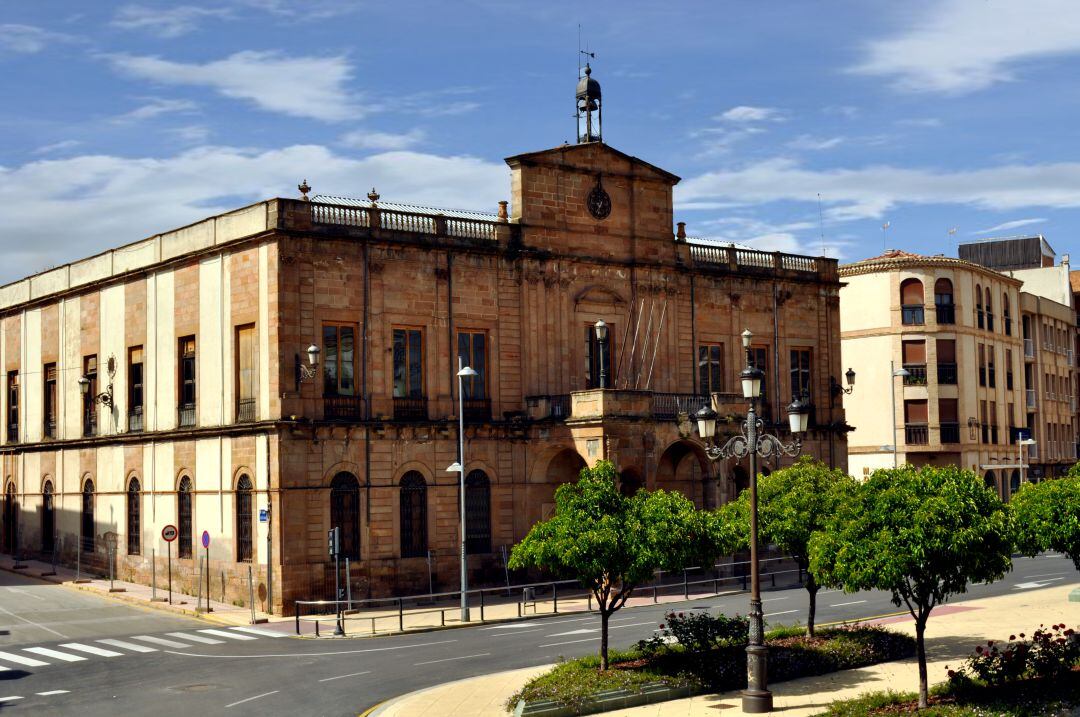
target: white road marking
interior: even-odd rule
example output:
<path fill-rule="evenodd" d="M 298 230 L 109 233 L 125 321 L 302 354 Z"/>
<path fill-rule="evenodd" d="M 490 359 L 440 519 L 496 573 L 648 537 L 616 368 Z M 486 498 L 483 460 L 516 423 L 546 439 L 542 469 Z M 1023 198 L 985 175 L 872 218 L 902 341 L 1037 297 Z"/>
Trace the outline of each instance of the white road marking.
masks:
<path fill-rule="evenodd" d="M 838 589 L 833 589 L 829 590 L 823 590 L 819 592 L 819 596 L 820 595 L 843 592 L 842 590 Z"/>
<path fill-rule="evenodd" d="M 1058 572 L 1054 573 L 1046 574 L 1024 576 L 1029 579 L 1050 577 L 1066 575 L 1066 572 Z"/>
<path fill-rule="evenodd" d="M 1035 589 L 1047 586 L 1049 583 L 1061 580 L 1064 580 L 1064 577 L 1060 577 L 1056 578 L 1050 578 L 1038 581 L 1025 582 L 1016 584 L 1013 589 L 1025 590 L 1023 589 Z"/>
<path fill-rule="evenodd" d="M 289 653 L 242 655 L 231 654 L 213 654 L 182 652 L 177 652 L 170 650 L 166 650 L 167 653 L 196 658 L 207 658 L 228 659 L 243 658 L 247 659 L 260 658 L 303 658 L 343 655 L 390 651 L 432 646 L 433 645 L 455 643 L 458 639 L 451 639 L 410 645 L 327 652 L 305 653 Z M 182 647 L 192 647 L 186 645 Z"/>
<path fill-rule="evenodd" d="M 145 635 L 138 635 L 131 638 L 173 648 L 189 648 L 194 646 L 188 644 L 153 636 Z"/>
<path fill-rule="evenodd" d="M 85 661 L 87 658 L 79 655 L 75 655 L 41 647 L 31 647 L 29 648 L 23 648 L 24 651 L 69 662 Z"/>
<path fill-rule="evenodd" d="M 600 636 L 595 636 L 597 637 L 585 638 L 586 639 L 567 641 L 540 645 L 537 647 L 545 647 L 565 645 L 591 641 L 600 639 Z"/>
<path fill-rule="evenodd" d="M 548 637 L 556 637 L 587 634 L 598 632 L 598 628 L 583 628 L 581 629 L 546 635 Z"/>
<path fill-rule="evenodd" d="M 350 677 L 361 676 L 361 675 L 370 674 L 370 671 L 365 671 L 361 672 L 353 673 L 349 674 L 321 679 L 317 682 L 326 682 Z"/>
<path fill-rule="evenodd" d="M 25 596 L 30 597 L 36 600 L 41 601 L 46 599 L 31 592 L 27 592 L 14 587 L 7 587 L 8 591 Z"/>
<path fill-rule="evenodd" d="M 762 602 L 768 602 L 784 600 L 790 599 L 790 595 L 785 597 L 777 597 L 764 599 Z"/>
<path fill-rule="evenodd" d="M 543 625 L 547 626 L 592 620 L 598 619 L 593 615 L 589 616 L 569 619 L 557 620 L 543 620 Z M 511 629 L 519 627 L 523 624 L 531 624 L 533 620 L 522 620 L 514 623 L 510 623 L 481 628 L 483 630 Z"/>
<path fill-rule="evenodd" d="M 6 702 L 20 700 L 24 698 L 21 696 L 7 696 L 5 697 L 0 697 L 0 702 Z"/>
<path fill-rule="evenodd" d="M 5 652 L 0 652 L 0 660 L 3 660 L 13 662 L 27 666 L 36 667 L 48 666 L 50 663 L 16 654 Z"/>
<path fill-rule="evenodd" d="M 202 629 L 197 632 L 235 640 L 255 640 L 258 638 L 251 636 L 223 630 L 209 629 Z"/>
<path fill-rule="evenodd" d="M 136 652 L 143 653 L 156 652 L 158 648 L 154 648 L 146 646 L 115 639 L 100 639 L 95 641 L 97 642 L 115 647 L 126 649 Z"/>
<path fill-rule="evenodd" d="M 834 607 L 846 606 L 865 603 L 868 601 L 866 600 L 857 600 L 859 601 L 854 601 L 830 605 L 829 607 L 836 608 Z"/>
<path fill-rule="evenodd" d="M 77 643 L 65 643 L 58 646 L 61 647 L 104 657 L 113 657 L 122 656 L 123 653 L 83 644 Z"/>
<path fill-rule="evenodd" d="M 540 631 L 539 627 L 534 629 L 524 630 L 512 632 L 496 634 L 491 637 L 495 638 L 499 638 L 509 636 L 511 636 Z"/>
<path fill-rule="evenodd" d="M 240 626 L 230 627 L 229 629 L 266 637 L 279 638 L 287 637 L 286 634 L 267 629 L 263 629 L 251 627 Z"/>
<path fill-rule="evenodd" d="M 492 653 L 478 653 L 478 654 L 454 657 L 416 663 L 413 666 L 417 666 L 433 664 L 450 661 L 469 659 L 484 656 L 488 656 Z"/>
<path fill-rule="evenodd" d="M 190 633 L 176 632 L 170 632 L 165 635 L 183 640 L 206 644 L 223 644 L 224 641 Z"/>
<path fill-rule="evenodd" d="M 224 707 L 228 708 L 258 699 L 267 696 L 275 694 L 280 691 L 276 690 L 271 692 L 265 693 L 248 698 L 227 705 Z"/>
<path fill-rule="evenodd" d="M 70 692 L 67 690 L 53 690 L 49 691 L 34 693 L 39 696 L 50 696 L 60 694 L 65 694 Z"/>
<path fill-rule="evenodd" d="M 46 626 L 23 617 L 12 612 L 0 606 L 0 611 L 16 619 L 58 636 L 63 639 L 69 639 L 68 636 L 53 629 Z"/>
<path fill-rule="evenodd" d="M 764 614 L 763 617 L 767 617 L 780 615 L 796 613 L 801 612 L 800 610 L 787 610 L 789 611 L 776 612 Z"/>
<path fill-rule="evenodd" d="M 620 629 L 630 627 L 650 625 L 654 625 L 659 624 L 654 621 L 647 621 L 649 622 L 634 623 L 630 624 L 613 626 L 609 627 L 609 631 L 610 630 Z"/>

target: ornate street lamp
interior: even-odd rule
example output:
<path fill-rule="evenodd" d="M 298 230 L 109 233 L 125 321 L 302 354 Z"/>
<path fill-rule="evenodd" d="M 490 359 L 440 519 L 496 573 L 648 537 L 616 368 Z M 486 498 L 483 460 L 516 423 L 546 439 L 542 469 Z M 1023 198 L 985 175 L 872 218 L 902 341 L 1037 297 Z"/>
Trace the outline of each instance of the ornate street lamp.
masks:
<path fill-rule="evenodd" d="M 464 365 L 464 359 L 459 356 L 458 386 L 459 406 L 459 460 L 447 467 L 446 472 L 457 472 L 459 476 L 460 518 L 460 609 L 462 622 L 470 622 L 470 615 L 468 600 L 467 552 L 465 484 L 464 425 L 464 404 L 463 383 L 464 379 L 479 376 L 478 372 L 470 367 Z"/>
<path fill-rule="evenodd" d="M 319 361 L 320 350 L 317 345 L 312 344 L 307 348 L 308 366 L 304 366 L 298 353 L 295 356 L 295 381 L 297 393 L 299 392 L 301 383 L 306 380 L 311 380 L 316 378 Z"/>
<path fill-rule="evenodd" d="M 809 407 L 797 398 L 788 407 L 789 424 L 794 440 L 789 444 L 783 443 L 778 437 L 765 433 L 763 422 L 756 414 L 755 404 L 760 395 L 763 373 L 751 365 L 750 345 L 753 334 L 747 328 L 742 335 L 742 341 L 746 354 L 747 367 L 740 374 L 744 398 L 749 402 L 747 416 L 741 427 L 742 433 L 732 437 L 721 445 L 716 442 L 716 412 L 707 405 L 694 414 L 699 434 L 706 445 L 706 453 L 711 460 L 750 458 L 751 533 L 750 538 L 751 587 L 749 641 L 747 648 L 748 687 L 743 693 L 743 711 L 750 713 L 770 712 L 772 708 L 772 694 L 767 688 L 767 649 L 764 644 L 762 603 L 760 593 L 758 554 L 758 512 L 757 489 L 758 458 L 766 459 L 783 455 L 797 456 L 801 449 L 801 435 L 806 432 L 809 418 Z"/>
<path fill-rule="evenodd" d="M 605 362 L 605 351 L 608 335 L 608 328 L 605 322 L 601 319 L 594 324 L 594 329 L 598 344 L 599 360 L 599 388 L 603 389 L 606 388 L 607 378 L 607 368 Z"/>

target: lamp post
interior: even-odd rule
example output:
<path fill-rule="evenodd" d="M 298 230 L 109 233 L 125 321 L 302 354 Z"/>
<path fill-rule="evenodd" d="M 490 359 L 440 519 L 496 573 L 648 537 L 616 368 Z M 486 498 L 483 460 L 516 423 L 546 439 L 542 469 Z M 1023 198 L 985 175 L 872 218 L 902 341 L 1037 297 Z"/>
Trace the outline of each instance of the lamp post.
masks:
<path fill-rule="evenodd" d="M 466 547 L 466 521 L 465 504 L 464 407 L 463 379 L 467 377 L 474 377 L 479 375 L 477 371 L 465 365 L 463 359 L 459 356 L 458 386 L 459 404 L 459 460 L 448 467 L 446 472 L 455 472 L 459 473 L 460 519 L 460 605 L 462 622 L 470 621 L 467 593 L 468 585 Z"/>
<path fill-rule="evenodd" d="M 742 433 L 731 438 L 721 445 L 716 442 L 716 412 L 709 406 L 705 406 L 695 414 L 699 434 L 706 445 L 706 453 L 711 460 L 750 457 L 750 546 L 751 581 L 749 642 L 747 649 L 748 687 L 742 694 L 744 712 L 761 713 L 772 711 L 772 694 L 767 688 L 767 648 L 764 644 L 763 614 L 760 591 L 758 555 L 758 511 L 757 488 L 758 458 L 766 459 L 783 455 L 796 456 L 801 449 L 801 436 L 806 430 L 809 417 L 809 407 L 797 398 L 788 406 L 789 423 L 794 439 L 790 444 L 785 444 L 776 436 L 765 433 L 763 421 L 756 414 L 755 405 L 760 395 L 763 372 L 751 365 L 750 346 L 753 335 L 747 328 L 742 334 L 742 341 L 746 356 L 746 366 L 740 374 L 743 395 L 749 402 L 748 412 L 742 427 Z"/>
<path fill-rule="evenodd" d="M 892 401 L 892 442 L 894 465 L 894 469 L 898 467 L 898 444 L 897 433 L 896 410 L 896 395 L 895 378 L 899 377 L 903 378 L 909 376 L 910 372 L 902 368 L 896 371 L 894 361 L 890 361 L 890 367 L 891 383 L 890 390 Z"/>
<path fill-rule="evenodd" d="M 594 324 L 594 329 L 598 344 L 599 360 L 599 388 L 603 389 L 606 388 L 607 378 L 607 369 L 605 361 L 605 357 L 608 334 L 608 328 L 605 322 L 601 319 Z"/>
<path fill-rule="evenodd" d="M 1018 439 L 1017 442 L 1019 449 L 1019 459 L 1020 481 L 1021 487 L 1025 481 L 1025 476 L 1024 447 L 1026 446 L 1035 444 L 1036 440 L 1029 438 L 1024 438 L 1022 439 Z"/>

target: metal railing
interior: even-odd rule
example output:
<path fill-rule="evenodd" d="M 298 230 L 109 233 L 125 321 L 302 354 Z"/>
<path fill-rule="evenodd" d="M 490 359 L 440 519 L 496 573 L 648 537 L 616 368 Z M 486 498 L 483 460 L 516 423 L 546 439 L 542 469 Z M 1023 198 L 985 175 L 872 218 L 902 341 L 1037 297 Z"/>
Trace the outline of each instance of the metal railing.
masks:
<path fill-rule="evenodd" d="M 357 396 L 323 396 L 323 409 L 324 419 L 330 421 L 342 421 L 359 420 L 361 416 L 361 398 Z"/>
<path fill-rule="evenodd" d="M 252 398 L 246 398 L 237 400 L 237 406 L 236 421 L 239 423 L 252 422 L 256 420 L 256 399 Z"/>
<path fill-rule="evenodd" d="M 83 418 L 83 437 L 89 437 L 96 436 L 98 424 L 96 407 L 92 407 L 84 411 Z"/>
<path fill-rule="evenodd" d="M 986 313 L 986 331 L 994 331 L 994 316 L 995 315 L 988 311 Z"/>
<path fill-rule="evenodd" d="M 1036 408 L 1036 389 L 1025 389 L 1026 400 L 1026 404 L 1027 408 Z"/>
<path fill-rule="evenodd" d="M 178 427 L 192 427 L 196 425 L 196 404 L 193 403 L 188 405 L 182 405 L 178 407 Z"/>
<path fill-rule="evenodd" d="M 140 432 L 144 430 L 144 424 L 143 407 L 139 406 L 129 410 L 128 415 L 128 432 Z"/>
<path fill-rule="evenodd" d="M 571 398 L 570 394 L 559 394 L 550 396 L 550 417 L 558 419 L 566 419 L 571 417 Z"/>
<path fill-rule="evenodd" d="M 711 405 L 711 397 L 707 395 L 670 393 L 652 393 L 652 407 L 651 411 L 654 418 L 664 420 L 674 420 L 679 413 L 685 413 L 692 417 L 699 409 Z"/>
<path fill-rule="evenodd" d="M 922 325 L 925 323 L 924 308 L 922 305 L 902 305 L 902 325 Z"/>
<path fill-rule="evenodd" d="M 7 441 L 11 443 L 15 443 L 19 442 L 19 433 L 17 424 L 9 424 L 7 430 Z"/>
<path fill-rule="evenodd" d="M 55 417 L 47 417 L 43 423 L 43 433 L 45 438 L 56 438 L 56 424 Z"/>
<path fill-rule="evenodd" d="M 940 424 L 940 443 L 945 444 L 960 443 L 960 427 L 958 422 L 944 422 Z"/>
<path fill-rule="evenodd" d="M 1034 350 L 1034 343 L 1033 339 L 1029 338 L 1024 338 L 1023 341 L 1024 350 L 1024 354 L 1025 358 L 1034 358 L 1035 353 Z"/>
<path fill-rule="evenodd" d="M 463 403 L 464 411 L 464 420 L 468 423 L 479 423 L 486 422 L 491 420 L 491 398 L 475 398 L 473 399 L 464 399 Z"/>
<path fill-rule="evenodd" d="M 937 366 L 937 380 L 938 384 L 947 385 L 957 385 L 957 363 L 939 363 Z"/>
<path fill-rule="evenodd" d="M 904 385 L 915 386 L 923 386 L 927 384 L 927 371 L 926 364 L 909 364 L 905 363 L 902 368 L 907 371 L 908 375 L 904 376 L 903 381 Z"/>
<path fill-rule="evenodd" d="M 955 306 L 951 304 L 945 305 L 940 304 L 935 306 L 936 320 L 937 324 L 941 325 L 946 324 L 955 324 Z"/>
<path fill-rule="evenodd" d="M 410 421 L 425 420 L 428 418 L 427 401 L 426 397 L 394 397 L 393 401 L 394 419 L 401 421 Z"/>
<path fill-rule="evenodd" d="M 925 445 L 929 443 L 929 428 L 927 423 L 909 423 L 904 426 L 905 434 L 905 443 L 909 445 Z"/>

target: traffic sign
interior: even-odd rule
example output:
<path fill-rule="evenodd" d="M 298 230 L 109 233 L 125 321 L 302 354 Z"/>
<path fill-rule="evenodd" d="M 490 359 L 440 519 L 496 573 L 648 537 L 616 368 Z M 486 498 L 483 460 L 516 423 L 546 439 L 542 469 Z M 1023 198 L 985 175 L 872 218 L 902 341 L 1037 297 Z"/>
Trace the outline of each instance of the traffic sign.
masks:
<path fill-rule="evenodd" d="M 161 532 L 162 538 L 167 542 L 171 542 L 175 540 L 178 536 L 178 532 L 176 527 L 172 525 L 167 525 L 163 527 Z"/>
<path fill-rule="evenodd" d="M 210 534 L 204 530 L 202 534 L 201 541 L 203 547 L 208 549 L 210 542 Z"/>
<path fill-rule="evenodd" d="M 259 523 L 267 523 L 269 520 L 269 511 L 265 509 L 259 509 Z"/>

